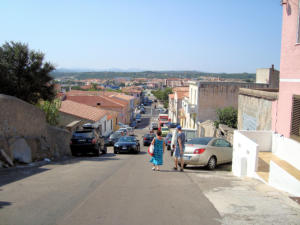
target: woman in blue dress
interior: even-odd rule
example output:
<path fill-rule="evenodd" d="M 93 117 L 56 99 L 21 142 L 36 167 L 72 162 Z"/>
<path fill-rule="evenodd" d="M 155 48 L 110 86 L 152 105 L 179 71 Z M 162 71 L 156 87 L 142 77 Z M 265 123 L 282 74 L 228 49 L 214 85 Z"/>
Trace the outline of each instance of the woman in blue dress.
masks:
<path fill-rule="evenodd" d="M 165 147 L 164 140 L 161 135 L 162 135 L 161 131 L 159 130 L 158 129 L 156 138 L 154 138 L 151 144 L 154 144 L 154 153 L 150 161 L 153 165 L 152 170 L 155 170 L 160 171 L 160 165 L 163 165 L 163 154 L 165 150 Z"/>

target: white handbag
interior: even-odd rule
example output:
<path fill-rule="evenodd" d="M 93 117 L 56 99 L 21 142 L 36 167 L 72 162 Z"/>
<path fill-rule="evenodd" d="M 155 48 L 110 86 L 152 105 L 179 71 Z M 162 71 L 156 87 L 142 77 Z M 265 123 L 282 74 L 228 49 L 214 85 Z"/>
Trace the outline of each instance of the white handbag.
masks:
<path fill-rule="evenodd" d="M 149 148 L 149 153 L 152 154 L 154 153 L 154 144 L 151 143 L 150 147 Z"/>

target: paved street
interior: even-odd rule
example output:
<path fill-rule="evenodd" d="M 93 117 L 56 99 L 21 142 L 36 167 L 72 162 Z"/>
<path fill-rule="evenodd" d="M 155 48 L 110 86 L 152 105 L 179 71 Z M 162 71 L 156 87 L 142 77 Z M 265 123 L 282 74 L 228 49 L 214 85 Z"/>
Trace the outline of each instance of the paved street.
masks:
<path fill-rule="evenodd" d="M 68 159 L 60 162 L 53 162 L 43 166 L 21 169 L 0 170 L 0 225 L 11 225 L 26 224 L 30 225 L 51 224 L 69 225 L 110 224 L 130 225 L 153 224 L 179 225 L 188 224 L 206 225 L 219 224 L 300 224 L 300 211 L 299 206 L 285 195 L 257 181 L 237 179 L 229 173 L 230 165 L 221 166 L 215 171 L 208 171 L 204 169 L 194 168 L 186 169 L 184 173 L 171 171 L 173 165 L 169 153 L 164 156 L 165 164 L 160 172 L 152 172 L 145 146 L 139 155 L 129 154 L 121 154 L 115 155 L 110 146 L 108 154 L 97 157 L 81 157 Z M 148 125 L 151 119 L 149 115 L 143 115 L 142 123 L 136 133 L 141 141 L 142 135 L 148 131 Z M 148 107 L 147 112 L 151 112 Z"/>

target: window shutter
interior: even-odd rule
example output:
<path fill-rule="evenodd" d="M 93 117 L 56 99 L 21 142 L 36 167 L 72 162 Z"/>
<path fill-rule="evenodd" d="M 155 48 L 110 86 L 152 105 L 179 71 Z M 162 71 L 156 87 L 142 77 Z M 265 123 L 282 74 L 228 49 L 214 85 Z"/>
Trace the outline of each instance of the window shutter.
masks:
<path fill-rule="evenodd" d="M 291 138 L 295 139 L 299 141 L 300 141 L 300 96 L 298 95 L 294 95 L 293 97 L 292 112 L 291 129 Z"/>

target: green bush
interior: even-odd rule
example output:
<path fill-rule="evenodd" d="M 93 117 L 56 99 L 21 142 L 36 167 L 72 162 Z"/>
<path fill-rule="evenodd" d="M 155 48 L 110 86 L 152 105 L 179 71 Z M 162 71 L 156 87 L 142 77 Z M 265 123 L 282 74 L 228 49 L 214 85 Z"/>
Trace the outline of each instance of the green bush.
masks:
<path fill-rule="evenodd" d="M 219 125 L 220 124 L 224 124 L 232 128 L 237 128 L 237 110 L 234 108 L 230 106 L 231 107 L 226 107 L 222 109 L 217 109 L 217 115 L 218 119 L 219 120 L 215 121 L 215 125 L 218 129 Z"/>

